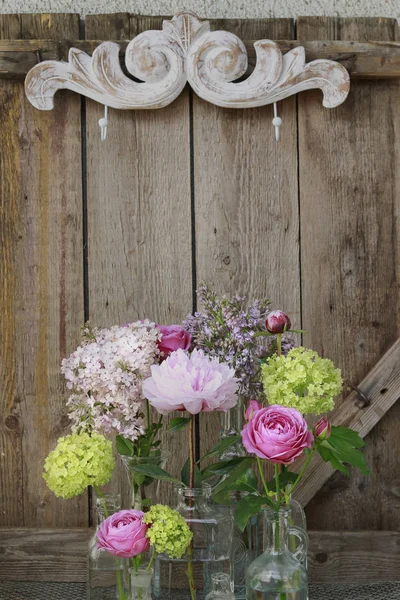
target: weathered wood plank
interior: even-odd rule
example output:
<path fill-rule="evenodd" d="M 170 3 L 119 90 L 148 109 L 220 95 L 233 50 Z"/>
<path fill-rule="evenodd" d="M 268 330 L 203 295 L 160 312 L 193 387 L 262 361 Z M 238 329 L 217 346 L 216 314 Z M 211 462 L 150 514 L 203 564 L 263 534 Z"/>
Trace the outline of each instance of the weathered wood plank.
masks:
<path fill-rule="evenodd" d="M 16 346 L 17 318 L 15 311 L 15 302 L 18 276 L 16 261 L 20 223 L 19 211 L 20 185 L 20 152 L 18 130 L 18 125 L 20 118 L 20 96 L 18 87 L 8 82 L 0 81 L 0 101 L 3 106 L 7 105 L 7 110 L 0 111 L 0 125 L 2 133 L 0 140 L 0 311 L 0 455 L 0 488 L 1 492 L 0 513 L 0 524 L 18 526 L 23 522 L 23 483 L 21 404 L 22 398 L 18 396 L 17 370 L 19 357 Z M 20 24 L 15 15 L 0 15 L 0 36 L 20 36 Z"/>
<path fill-rule="evenodd" d="M 194 144 L 194 175 L 197 282 L 207 281 L 214 285 L 219 293 L 233 294 L 238 293 L 253 298 L 269 297 L 276 307 L 288 311 L 297 327 L 300 323 L 299 260 L 298 233 L 296 122 L 296 101 L 293 97 L 278 105 L 284 122 L 281 141 L 276 145 L 271 124 L 272 106 L 249 110 L 225 110 L 207 103 L 193 96 Z M 293 21 L 289 19 L 265 19 L 257 22 L 231 21 L 225 23 L 229 29 L 244 37 L 289 37 L 294 35 Z M 202 454 L 214 444 L 220 433 L 220 415 L 207 414 L 201 420 L 200 440 Z"/>
<path fill-rule="evenodd" d="M 6 275 L 9 304 L 1 311 L 8 313 L 7 320 L 5 363 L 14 382 L 6 391 L 4 416 L 6 425 L 15 434 L 19 431 L 20 443 L 11 451 L 18 454 L 18 462 L 23 468 L 13 474 L 14 485 L 21 489 L 13 504 L 2 484 L 2 522 L 25 524 L 32 526 L 80 526 L 87 523 L 87 501 L 85 496 L 64 503 L 61 512 L 60 503 L 42 480 L 43 460 L 59 438 L 69 427 L 65 404 L 66 394 L 60 371 L 60 360 L 75 346 L 83 320 L 83 305 L 80 150 L 80 99 L 66 94 L 53 113 L 46 114 L 35 111 L 26 99 L 22 86 L 4 82 L 5 105 L 10 109 L 2 112 L 2 119 L 10 119 L 12 130 L 9 143 L 10 154 L 0 152 L 5 163 L 4 178 L 11 181 L 3 199 L 10 217 L 9 241 L 13 248 Z M 79 34 L 79 18 L 68 16 L 39 17 L 23 15 L 19 37 L 33 38 L 66 35 L 76 38 Z M 11 467 L 6 457 L 6 469 Z"/>
<path fill-rule="evenodd" d="M 88 221 L 89 251 L 89 310 L 91 322 L 105 326 L 148 317 L 160 323 L 180 322 L 192 308 L 189 131 L 189 95 L 185 91 L 173 106 L 159 111 L 110 111 L 107 142 L 101 143 L 98 120 L 102 115 L 102 107 L 93 102 L 87 102 Z M 130 30 L 120 30 L 120 22 L 110 15 L 103 17 L 87 17 L 85 34 L 90 37 L 107 35 L 129 37 L 140 25 L 133 16 L 129 21 Z M 167 468 L 176 474 L 182 465 L 182 456 L 175 452 Z M 120 486 L 126 478 L 121 473 Z M 171 437 L 165 444 L 171 446 Z M 174 435 L 173 444 L 179 443 Z"/>
<path fill-rule="evenodd" d="M 344 378 L 353 384 L 361 381 L 399 336 L 399 237 L 398 224 L 399 202 L 400 121 L 398 107 L 400 103 L 400 84 L 393 82 L 353 82 L 351 94 L 344 105 L 331 111 L 324 111 L 317 104 L 320 98 L 313 92 L 298 98 L 299 113 L 300 200 L 303 327 L 307 331 L 305 343 L 332 359 L 342 368 Z M 308 517 L 311 529 L 387 529 L 400 525 L 398 491 L 400 484 L 397 461 L 399 442 L 400 403 L 389 413 L 369 436 L 366 454 L 373 473 L 367 479 L 357 472 L 349 479 L 339 474 L 335 475 L 321 493 L 308 505 Z M 397 26 L 395 20 L 336 19 L 324 18 L 299 18 L 297 30 L 299 38 L 333 37 L 395 40 Z M 310 475 L 304 484 L 304 502 L 311 497 L 306 492 Z M 382 378 L 379 385 L 387 388 Z"/>
<path fill-rule="evenodd" d="M 303 46 L 306 51 L 306 60 L 309 62 L 318 58 L 334 60 L 342 64 L 349 72 L 353 79 L 396 78 L 400 77 L 400 46 L 398 42 L 361 41 L 299 40 L 275 40 L 284 54 L 297 46 Z M 91 55 L 102 40 L 74 40 L 70 41 L 32 40 L 4 40 L 0 45 L 0 78 L 6 78 L 17 79 L 25 76 L 34 65 L 43 60 L 68 60 L 68 52 L 71 47 L 80 49 Z M 248 41 L 244 40 L 249 60 L 249 71 L 254 67 L 256 60 L 254 41 Z M 111 40 L 120 43 L 122 61 L 128 41 L 118 40 Z M 148 17 L 139 17 L 144 26 L 139 29 L 143 31 L 149 28 L 146 24 L 152 18 Z M 224 28 L 223 23 L 218 28 Z M 160 17 L 160 28 L 162 21 Z"/>
<path fill-rule="evenodd" d="M 356 532 L 325 532 L 310 531 L 309 574 L 311 583 L 330 583 L 334 584 L 369 583 L 374 581 L 397 580 L 400 567 L 400 535 L 399 531 L 377 532 L 364 531 Z M 3 530 L 0 533 L 0 572 L 3 580 L 24 581 L 50 581 L 85 582 L 87 574 L 86 567 L 87 544 L 92 531 L 85 529 L 51 530 L 19 529 Z"/>
<path fill-rule="evenodd" d="M 369 406 L 362 408 L 357 407 L 358 396 L 355 390 L 350 394 L 339 408 L 332 414 L 332 422 L 337 426 L 341 425 L 349 427 L 357 431 L 364 439 L 400 398 L 400 338 L 368 374 L 358 387 L 371 402 Z M 317 455 L 311 462 L 305 475 L 296 492 L 296 497 L 304 507 L 313 497 L 334 472 L 330 464 L 322 461 Z"/>

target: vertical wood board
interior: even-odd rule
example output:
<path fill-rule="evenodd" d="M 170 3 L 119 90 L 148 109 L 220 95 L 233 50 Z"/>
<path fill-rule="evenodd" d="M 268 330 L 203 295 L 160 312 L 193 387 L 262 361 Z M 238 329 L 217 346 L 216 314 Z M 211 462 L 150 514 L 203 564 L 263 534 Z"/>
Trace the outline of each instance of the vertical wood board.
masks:
<path fill-rule="evenodd" d="M 305 345 L 312 347 L 341 366 L 345 379 L 355 385 L 363 378 L 399 335 L 399 241 L 400 89 L 399 82 L 352 82 L 350 96 L 344 104 L 336 109 L 326 110 L 321 107 L 319 93 L 311 92 L 299 96 L 299 144 L 302 298 Z M 366 453 L 372 472 L 368 478 L 354 472 L 351 479 L 337 473 L 308 506 L 309 527 L 317 529 L 389 529 L 399 525 L 400 487 L 398 464 L 400 405 L 395 405 L 367 439 L 368 447 Z M 299 18 L 296 35 L 300 39 L 395 40 L 397 25 L 392 19 L 342 19 L 322 18 Z"/>
<path fill-rule="evenodd" d="M 89 271 L 89 321 L 101 327 L 147 318 L 162 324 L 178 323 L 190 312 L 192 304 L 190 184 L 189 139 L 189 96 L 186 90 L 170 107 L 155 111 L 110 111 L 108 136 L 106 142 L 101 143 L 98 120 L 103 114 L 103 107 L 90 101 L 86 101 L 87 130 L 88 232 Z M 86 22 L 86 38 L 130 39 L 144 27 L 160 28 L 162 19 L 105 15 L 93 17 L 88 15 Z M 175 434 L 172 448 L 170 439 L 165 443 L 173 451 L 167 469 L 177 476 L 183 458 L 174 452 L 179 437 Z M 126 475 L 122 471 L 118 475 L 120 489 L 126 492 Z M 165 499 L 171 498 L 170 488 L 167 488 Z"/>
<path fill-rule="evenodd" d="M 76 346 L 83 321 L 82 233 L 82 205 L 80 163 L 80 99 L 70 94 L 60 97 L 55 110 L 50 113 L 40 113 L 27 102 L 22 85 L 0 82 L 3 98 L 2 106 L 3 134 L 9 130 L 6 137 L 2 136 L 2 203 L 7 217 L 3 222 L 8 229 L 8 241 L 5 245 L 5 282 L 1 312 L 8 315 L 3 322 L 5 350 L 2 359 L 6 373 L 2 416 L 5 420 L 6 444 L 4 466 L 12 472 L 13 482 L 9 481 L 10 474 L 1 482 L 5 489 L 0 515 L 2 524 L 26 524 L 30 526 L 81 526 L 87 524 L 86 494 L 64 503 L 60 511 L 60 502 L 48 488 L 42 478 L 44 459 L 61 435 L 70 429 L 65 401 L 67 396 L 60 370 L 61 359 Z M 2 31 L 24 39 L 38 38 L 79 37 L 79 17 L 74 15 L 12 15 L 2 17 Z"/>
<path fill-rule="evenodd" d="M 243 110 L 223 109 L 207 103 L 193 96 L 194 187 L 196 235 L 196 278 L 198 283 L 208 281 L 220 293 L 244 295 L 251 299 L 268 297 L 276 308 L 283 309 L 291 315 L 294 326 L 300 327 L 300 293 L 298 227 L 296 118 L 296 99 L 292 97 L 279 104 L 279 113 L 283 120 L 280 143 L 276 144 L 272 125 L 273 111 L 272 106 Z M 259 21 L 212 21 L 213 28 L 225 28 L 245 39 L 294 39 L 294 22 L 290 19 L 264 19 Z M 201 420 L 200 439 L 203 454 L 219 439 L 221 424 L 220 414 L 204 414 Z"/>

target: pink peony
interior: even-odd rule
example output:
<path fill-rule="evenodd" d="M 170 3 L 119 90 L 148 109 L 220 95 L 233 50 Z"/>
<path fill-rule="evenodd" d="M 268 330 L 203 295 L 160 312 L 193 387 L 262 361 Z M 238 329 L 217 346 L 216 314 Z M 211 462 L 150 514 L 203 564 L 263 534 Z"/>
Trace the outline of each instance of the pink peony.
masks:
<path fill-rule="evenodd" d="M 291 329 L 291 321 L 288 315 L 278 309 L 269 313 L 266 320 L 266 327 L 269 332 L 273 334 L 280 334 Z"/>
<path fill-rule="evenodd" d="M 144 381 L 143 388 L 144 395 L 160 414 L 164 414 L 178 410 L 186 410 L 192 414 L 197 414 L 201 411 L 226 411 L 236 405 L 238 399 L 236 394 L 238 386 L 238 382 L 234 375 L 234 370 L 224 363 L 220 363 L 217 359 L 204 354 L 202 350 L 194 350 L 190 355 L 179 349 L 171 354 L 159 365 L 152 365 L 151 370 L 151 376 Z"/>
<path fill-rule="evenodd" d="M 247 451 L 275 463 L 287 465 L 291 463 L 302 454 L 305 449 L 311 447 L 314 439 L 303 416 L 296 409 L 284 407 L 279 405 L 273 405 L 254 411 L 250 419 L 241 432 L 243 444 Z"/>
<path fill-rule="evenodd" d="M 137 510 L 122 510 L 112 515 L 106 519 L 101 524 L 97 534 L 98 542 L 98 548 L 103 549 L 115 556 L 126 558 L 130 558 L 138 555 L 148 550 L 150 546 L 149 540 L 146 535 L 149 526 L 143 523 L 144 512 Z"/>
<path fill-rule="evenodd" d="M 170 353 L 178 349 L 189 350 L 192 340 L 192 335 L 179 325 L 169 325 L 165 326 L 161 325 L 157 325 L 157 329 L 161 332 L 162 336 L 161 340 L 157 344 L 163 359 L 167 358 Z"/>
<path fill-rule="evenodd" d="M 245 412 L 245 417 L 246 421 L 249 421 L 252 417 L 255 411 L 262 409 L 263 405 L 254 400 L 251 400 L 248 407 Z"/>
<path fill-rule="evenodd" d="M 327 418 L 323 417 L 316 423 L 313 429 L 314 436 L 320 440 L 320 441 L 324 441 L 325 440 L 330 436 L 331 430 L 331 425 Z"/>

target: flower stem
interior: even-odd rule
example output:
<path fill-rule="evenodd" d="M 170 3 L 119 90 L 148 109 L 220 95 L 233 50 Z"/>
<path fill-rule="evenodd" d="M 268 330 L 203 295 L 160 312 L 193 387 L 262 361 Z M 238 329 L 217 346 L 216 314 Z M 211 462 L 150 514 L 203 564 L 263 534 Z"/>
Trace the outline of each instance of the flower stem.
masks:
<path fill-rule="evenodd" d="M 151 424 L 150 421 L 150 407 L 149 402 L 146 398 L 146 415 L 147 429 L 149 430 Z"/>
<path fill-rule="evenodd" d="M 154 545 L 151 557 L 148 565 L 146 569 L 146 571 L 150 571 L 151 567 L 156 555 L 156 550 Z"/>
<path fill-rule="evenodd" d="M 277 504 L 277 508 L 279 509 L 281 504 L 280 491 L 279 471 L 279 467 L 278 464 L 274 464 L 275 482 L 276 492 Z"/>
<path fill-rule="evenodd" d="M 257 461 L 258 467 L 265 492 L 267 496 L 269 496 L 269 492 L 265 478 L 262 467 L 262 465 L 260 457 L 257 456 Z"/>
<path fill-rule="evenodd" d="M 304 463 L 302 468 L 299 473 L 297 478 L 292 486 L 290 490 L 290 494 L 293 494 L 293 492 L 302 478 L 311 460 L 311 459 L 315 452 L 316 448 L 316 446 L 314 446 L 310 452 L 307 458 Z"/>
<path fill-rule="evenodd" d="M 280 356 L 281 356 L 282 352 L 282 334 L 278 333 L 276 336 L 277 344 L 277 355 Z"/>
<path fill-rule="evenodd" d="M 192 416 L 191 421 L 189 427 L 189 463 L 190 467 L 189 478 L 189 486 L 192 490 L 194 487 L 194 478 L 195 464 L 194 441 L 194 435 L 195 425 L 194 416 Z"/>

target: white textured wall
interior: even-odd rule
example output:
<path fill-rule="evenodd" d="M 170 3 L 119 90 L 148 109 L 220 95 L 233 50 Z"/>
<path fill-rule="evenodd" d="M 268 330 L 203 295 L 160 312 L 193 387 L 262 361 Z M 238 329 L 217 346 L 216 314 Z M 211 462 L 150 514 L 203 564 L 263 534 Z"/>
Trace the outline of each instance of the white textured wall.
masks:
<path fill-rule="evenodd" d="M 267 17 L 294 17 L 298 15 L 355 16 L 381 16 L 400 18 L 400 0 L 15 0 L 0 0 L 0 12 L 4 13 L 15 12 L 80 12 L 80 14 L 110 12 L 128 12 L 142 14 L 174 14 L 182 10 L 192 10 L 202 17 L 256 18 Z"/>

